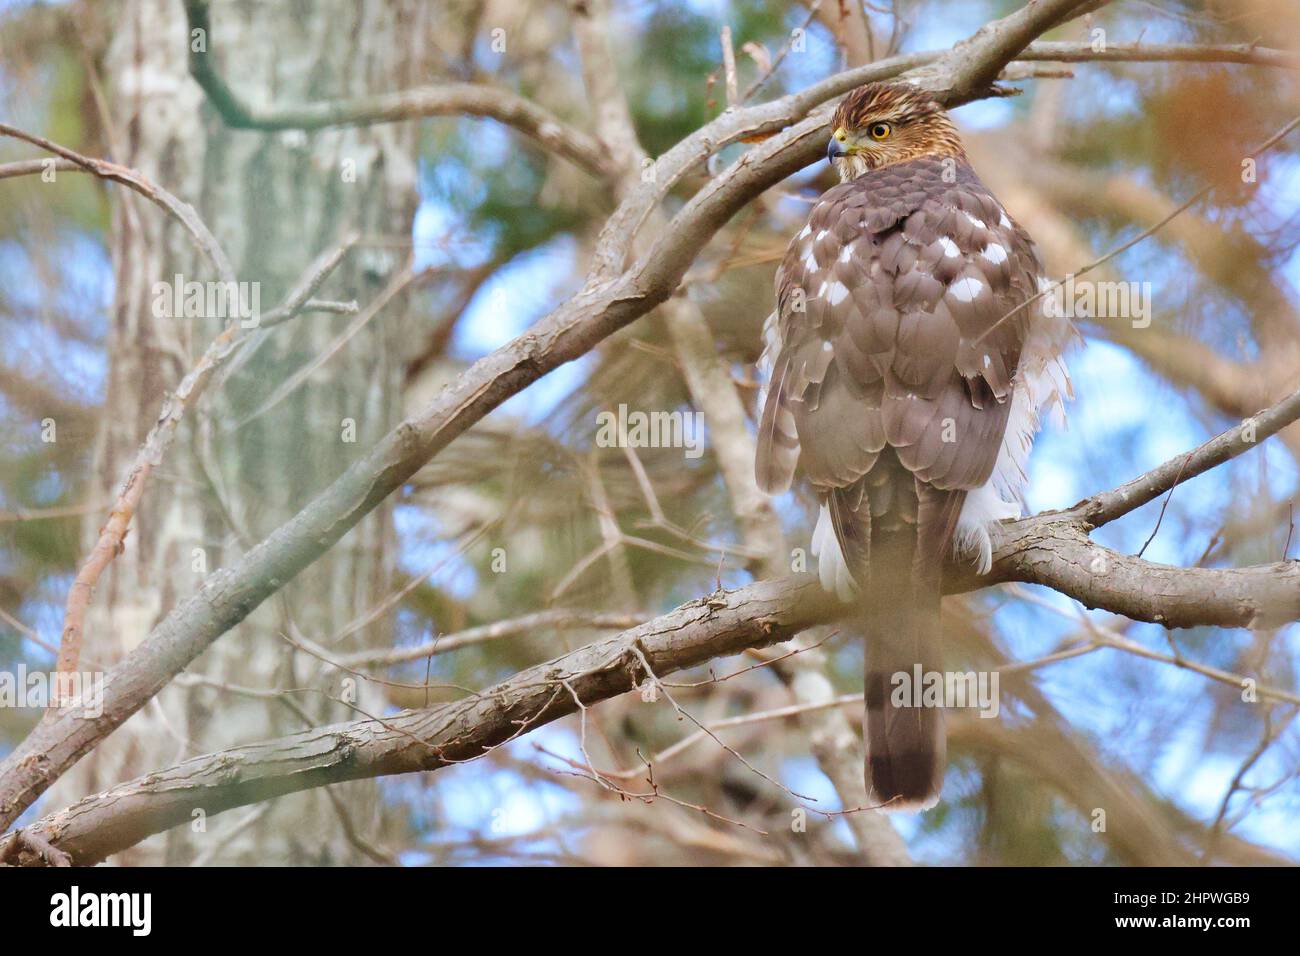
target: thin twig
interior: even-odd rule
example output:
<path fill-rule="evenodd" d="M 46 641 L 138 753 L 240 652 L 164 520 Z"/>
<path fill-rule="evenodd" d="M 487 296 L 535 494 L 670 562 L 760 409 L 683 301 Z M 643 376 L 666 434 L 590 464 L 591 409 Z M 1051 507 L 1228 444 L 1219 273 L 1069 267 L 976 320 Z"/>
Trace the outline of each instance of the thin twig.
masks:
<path fill-rule="evenodd" d="M 794 791 L 757 768 L 741 754 L 726 744 L 704 724 L 680 706 L 671 693 L 655 673 L 648 659 L 639 644 L 633 644 L 632 651 L 641 664 L 648 679 L 652 680 L 672 705 L 679 718 L 688 720 L 710 737 L 720 746 L 756 775 L 791 796 L 801 800 L 809 800 L 815 802 L 815 798 Z"/>

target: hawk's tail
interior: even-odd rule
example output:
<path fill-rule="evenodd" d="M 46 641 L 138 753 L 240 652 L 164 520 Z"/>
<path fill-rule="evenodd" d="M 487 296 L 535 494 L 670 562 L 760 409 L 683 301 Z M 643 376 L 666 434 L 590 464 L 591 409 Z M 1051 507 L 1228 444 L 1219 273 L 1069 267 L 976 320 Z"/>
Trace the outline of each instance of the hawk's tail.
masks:
<path fill-rule="evenodd" d="M 920 581 L 908 572 L 914 567 L 915 528 L 892 533 L 873 535 L 872 561 L 864 594 L 865 661 L 864 666 L 866 708 L 864 726 L 866 749 L 865 776 L 869 802 L 888 811 L 914 811 L 932 807 L 939 797 L 947 757 L 942 708 L 925 704 L 917 677 L 937 671 L 942 665 L 939 624 L 939 592 L 937 576 Z"/>
<path fill-rule="evenodd" d="M 850 518 L 836 500 L 843 492 L 832 493 L 831 512 L 847 559 L 857 550 L 859 574 L 865 642 L 865 779 L 869 802 L 887 811 L 918 811 L 935 805 L 940 793 L 947 759 L 942 702 L 924 697 L 924 676 L 941 672 L 940 611 L 942 561 L 950 545 L 963 494 L 922 487 L 908 474 L 882 488 L 869 474 L 865 481 L 876 486 L 866 491 L 875 500 Z M 857 549 L 844 538 L 866 536 Z"/>

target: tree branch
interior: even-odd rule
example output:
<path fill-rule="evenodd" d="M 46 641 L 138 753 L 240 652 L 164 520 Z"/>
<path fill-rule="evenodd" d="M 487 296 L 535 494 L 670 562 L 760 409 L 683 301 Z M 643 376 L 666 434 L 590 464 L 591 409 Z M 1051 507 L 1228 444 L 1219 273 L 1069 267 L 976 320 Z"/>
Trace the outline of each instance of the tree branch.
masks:
<path fill-rule="evenodd" d="M 259 109 L 244 103 L 217 72 L 210 59 L 212 38 L 207 0 L 184 0 L 190 32 L 204 30 L 204 49 L 196 51 L 192 43 L 189 58 L 190 72 L 226 125 L 233 128 L 272 131 L 291 129 L 311 130 L 343 126 L 356 126 L 437 116 L 468 115 L 491 118 L 521 131 L 542 145 L 602 179 L 609 176 L 611 169 L 603 144 L 584 132 L 565 123 L 535 103 L 508 90 L 491 88 L 480 84 L 454 82 L 344 100 L 321 101 L 294 106 Z"/>
<path fill-rule="evenodd" d="M 101 159 L 85 156 L 55 142 L 5 123 L 0 123 L 0 134 L 22 140 L 59 157 L 65 162 L 55 161 L 54 168 L 61 171 L 76 168 L 104 179 L 121 184 L 145 197 L 175 218 L 191 237 L 198 248 L 212 263 L 221 281 L 234 283 L 235 275 L 229 259 L 214 235 L 192 207 L 135 170 Z M 45 161 L 37 160 L 6 164 L 2 178 L 40 173 L 47 167 Z"/>
<path fill-rule="evenodd" d="M 1236 457 L 1300 419 L 1300 389 L 1274 405 L 1224 432 L 1183 456 L 1173 459 L 1112 491 L 1102 493 L 1080 502 L 1066 513 L 1084 518 L 1091 528 L 1099 527 L 1153 500 L 1173 487 Z"/>
<path fill-rule="evenodd" d="M 404 711 L 391 717 L 333 725 L 200 757 L 93 795 L 28 827 L 81 864 L 92 864 L 149 836 L 189 820 L 195 808 L 211 814 L 293 792 L 359 778 L 432 770 L 475 758 L 527 731 L 568 715 L 579 708 L 632 691 L 646 677 L 635 651 L 643 653 L 659 677 L 723 656 L 783 640 L 808 627 L 834 619 L 843 609 L 822 593 L 817 583 L 806 578 L 765 582 L 699 599 L 645 624 L 524 671 L 476 695 L 428 709 Z M 1185 572 L 1184 588 L 1193 594 L 1208 575 L 1235 573 L 1193 569 Z M 1065 584 L 1048 570 L 1034 581 L 1058 588 Z M 1289 571 L 1292 595 L 1300 591 L 1300 570 Z M 19 854 L 20 862 L 32 864 L 39 860 Z M 568 686 L 575 694 L 556 693 Z"/>
<path fill-rule="evenodd" d="M 806 576 L 762 582 L 700 598 L 655 619 L 526 670 L 478 694 L 435 707 L 315 729 L 276 740 L 199 757 L 85 799 L 28 827 L 80 863 L 92 863 L 189 818 L 199 808 L 210 814 L 292 792 L 363 777 L 432 770 L 481 756 L 492 748 L 586 706 L 631 691 L 647 678 L 642 656 L 659 678 L 711 659 L 769 645 L 836 618 L 847 610 Z M 1300 619 L 1300 561 L 1237 569 L 1173 568 L 1115 552 L 1088 541 L 1087 530 L 1125 514 L 1180 483 L 1253 447 L 1237 426 L 1114 490 L 1091 496 L 1070 509 L 1003 523 L 991 576 L 981 578 L 967 570 L 945 576 L 945 591 L 952 593 L 1007 581 L 1041 584 L 1095 607 L 1175 628 L 1203 625 L 1262 626 Z M 1299 392 L 1252 419 L 1260 440 L 1300 417 Z M 10 844 L 0 844 L 0 855 L 15 852 Z"/>
<path fill-rule="evenodd" d="M 660 677 L 711 658 L 788 638 L 830 611 L 812 582 L 781 581 L 764 583 L 694 601 L 662 617 L 520 673 L 482 693 L 427 710 L 406 711 L 392 717 L 331 726 L 194 759 L 82 801 L 28 828 L 46 835 L 79 863 L 93 863 L 154 833 L 190 819 L 190 811 L 201 807 L 209 814 L 288 793 L 345 780 L 431 769 L 472 759 L 528 730 L 575 712 L 579 706 L 614 697 L 639 685 L 647 676 L 636 652 L 642 653 Z"/>

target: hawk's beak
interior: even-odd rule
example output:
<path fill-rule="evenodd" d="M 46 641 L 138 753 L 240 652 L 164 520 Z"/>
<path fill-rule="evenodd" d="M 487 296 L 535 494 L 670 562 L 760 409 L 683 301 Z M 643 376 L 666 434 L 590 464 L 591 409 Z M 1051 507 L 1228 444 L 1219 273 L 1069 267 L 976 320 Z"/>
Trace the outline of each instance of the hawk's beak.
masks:
<path fill-rule="evenodd" d="M 827 149 L 827 160 L 831 162 L 846 155 L 848 151 L 842 142 L 836 138 L 832 138 L 829 143 Z"/>

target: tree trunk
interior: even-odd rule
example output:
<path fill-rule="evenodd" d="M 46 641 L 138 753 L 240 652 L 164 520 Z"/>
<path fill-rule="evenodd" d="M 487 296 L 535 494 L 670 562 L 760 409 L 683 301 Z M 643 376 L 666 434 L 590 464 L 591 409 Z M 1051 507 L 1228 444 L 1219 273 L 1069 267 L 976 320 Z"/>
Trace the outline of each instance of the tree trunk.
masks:
<path fill-rule="evenodd" d="M 404 265 L 417 201 L 416 125 L 405 123 L 308 133 L 229 130 L 187 73 L 188 46 L 198 42 L 241 99 L 261 105 L 355 96 L 409 87 L 424 79 L 429 33 L 420 0 L 378 4 L 330 0 L 299 19 L 297 4 L 225 4 L 212 8 L 212 36 L 192 38 L 177 0 L 123 0 L 104 64 L 113 158 L 140 171 L 194 205 L 225 248 L 241 281 L 255 282 L 263 312 L 276 306 L 314 258 L 354 228 L 364 236 L 323 288 L 324 297 L 369 303 Z M 400 294 L 294 391 L 269 408 L 262 408 L 283 381 L 323 352 L 356 317 L 309 313 L 257 336 L 233 361 L 239 369 L 189 416 L 145 496 L 123 551 L 102 580 L 87 625 L 83 670 L 119 659 L 203 579 L 291 516 L 397 420 L 401 375 L 396 357 L 409 307 Z M 189 670 L 210 682 L 173 685 L 77 766 L 45 799 L 52 808 L 190 755 L 303 729 L 305 717 L 318 724 L 382 710 L 378 690 L 295 650 L 281 635 L 300 632 L 342 654 L 385 639 L 377 627 L 363 628 L 334 644 L 330 638 L 389 593 L 392 561 L 391 507 L 373 513 L 282 593 L 219 642 Z M 155 315 L 156 284 L 218 279 L 177 225 L 141 199 L 117 189 L 111 234 L 115 292 L 111 321 L 105 413 L 94 456 L 97 491 L 111 499 L 164 400 L 227 317 L 175 318 Z M 130 863 L 349 863 L 383 858 L 369 843 L 401 831 L 382 811 L 374 782 L 336 786 L 334 802 L 323 790 L 281 798 L 256 820 L 203 818 L 130 850 Z M 276 697 L 251 696 L 229 688 L 314 689 Z M 87 550 L 106 516 L 97 513 L 85 523 Z"/>

